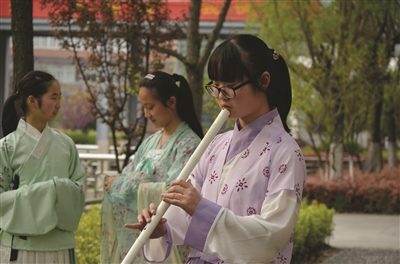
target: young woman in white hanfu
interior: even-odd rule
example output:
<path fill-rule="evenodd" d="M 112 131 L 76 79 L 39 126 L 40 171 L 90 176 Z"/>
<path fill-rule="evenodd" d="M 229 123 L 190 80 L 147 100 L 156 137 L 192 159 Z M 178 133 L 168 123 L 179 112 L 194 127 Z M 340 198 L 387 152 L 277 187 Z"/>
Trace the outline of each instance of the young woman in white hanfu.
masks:
<path fill-rule="evenodd" d="M 49 127 L 47 123 L 54 120 L 60 108 L 61 91 L 59 82 L 50 74 L 39 71 L 31 71 L 19 82 L 17 93 L 9 97 L 4 106 L 2 116 L 2 123 L 3 137 L 0 141 L 0 225 L 1 255 L 0 263 L 75 263 L 75 255 L 74 248 L 76 243 L 73 232 L 77 229 L 84 207 L 85 200 L 83 188 L 81 182 L 85 177 L 74 142 L 66 135 Z M 19 105 L 24 116 L 19 120 L 15 105 Z"/>
<path fill-rule="evenodd" d="M 162 194 L 162 200 L 173 205 L 167 211 L 144 248 L 144 255 L 150 261 L 163 261 L 170 251 L 171 245 L 183 244 L 189 246 L 191 250 L 187 263 L 290 263 L 294 241 L 293 232 L 299 213 L 303 187 L 306 179 L 306 169 L 304 159 L 297 143 L 291 136 L 286 121 L 291 105 L 291 88 L 288 70 L 284 59 L 257 37 L 243 34 L 232 37 L 218 46 L 211 56 L 208 65 L 208 75 L 212 81 L 206 85 L 207 91 L 215 97 L 220 107 L 230 111 L 230 118 L 236 118 L 234 130 L 218 135 L 210 145 L 191 174 L 188 181 L 177 180 L 171 183 L 171 188 Z M 156 209 L 157 205 L 152 203 L 150 210 L 144 209 L 143 214 L 138 216 L 139 223 L 125 225 L 130 228 L 142 229 Z"/>
<path fill-rule="evenodd" d="M 136 221 L 139 212 L 148 207 L 151 202 L 156 203 L 161 202 L 161 194 L 179 174 L 203 137 L 203 131 L 195 112 L 191 91 L 188 83 L 183 76 L 175 74 L 171 75 L 167 73 L 158 71 L 146 76 L 140 84 L 139 97 L 145 113 L 145 117 L 151 121 L 156 128 L 161 128 L 161 130 L 153 134 L 141 144 L 132 162 L 126 166 L 118 176 L 106 177 L 105 182 L 105 195 L 103 201 L 101 232 L 101 263 L 120 263 L 123 259 L 135 241 L 140 231 L 127 229 L 124 225 L 128 222 Z M 173 253 L 166 263 L 181 263 L 188 257 L 189 247 L 183 247 L 174 248 Z M 135 263 L 145 263 L 144 258 L 140 255 L 135 258 Z"/>

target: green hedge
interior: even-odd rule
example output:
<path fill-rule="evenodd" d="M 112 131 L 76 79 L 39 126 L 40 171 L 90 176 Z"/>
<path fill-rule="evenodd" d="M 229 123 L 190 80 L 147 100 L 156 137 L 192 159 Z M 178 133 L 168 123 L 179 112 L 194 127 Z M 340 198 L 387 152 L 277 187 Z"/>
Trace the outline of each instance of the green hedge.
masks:
<path fill-rule="evenodd" d="M 94 205 L 87 211 L 83 213 L 78 229 L 75 233 L 76 243 L 76 256 L 78 264 L 91 264 L 100 263 L 100 234 L 101 206 Z"/>
<path fill-rule="evenodd" d="M 311 255 L 317 254 L 319 249 L 325 244 L 324 242 L 325 238 L 332 235 L 333 227 L 333 216 L 336 210 L 332 209 L 328 209 L 324 204 L 320 204 L 316 201 L 308 202 L 307 199 L 303 199 L 297 223 L 294 232 L 294 240 L 293 261 L 306 258 Z M 84 212 L 80 223 L 78 229 L 75 233 L 77 243 L 76 248 L 77 264 L 86 264 L 99 263 L 100 247 L 100 230 L 101 208 L 97 205 L 91 207 L 88 211 Z"/>
<path fill-rule="evenodd" d="M 320 204 L 314 199 L 310 204 L 305 197 L 302 202 L 297 224 L 296 224 L 294 232 L 294 239 L 293 260 L 303 259 L 316 254 L 325 244 L 325 238 L 330 237 L 334 229 L 333 218 L 335 211 L 334 209 L 328 209 L 324 204 Z"/>
<path fill-rule="evenodd" d="M 94 130 L 90 130 L 86 132 L 84 132 L 80 130 L 59 130 L 61 131 L 70 137 L 75 143 L 76 144 L 96 144 L 96 138 L 97 132 Z M 124 140 L 125 136 L 122 132 L 116 132 L 116 137 L 118 141 L 123 140 Z M 112 144 L 112 136 L 111 131 L 109 134 L 110 144 Z"/>
<path fill-rule="evenodd" d="M 92 130 L 91 130 L 87 132 L 83 132 L 79 130 L 65 130 L 67 131 L 62 131 L 71 138 L 75 143 L 76 144 L 96 144 L 96 131 Z"/>

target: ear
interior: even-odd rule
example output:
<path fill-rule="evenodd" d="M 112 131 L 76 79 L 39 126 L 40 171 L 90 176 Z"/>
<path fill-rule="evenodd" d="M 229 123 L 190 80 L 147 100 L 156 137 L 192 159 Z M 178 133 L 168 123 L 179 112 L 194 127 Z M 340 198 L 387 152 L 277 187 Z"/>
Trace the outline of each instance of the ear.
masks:
<path fill-rule="evenodd" d="M 260 80 L 260 84 L 265 91 L 268 87 L 270 83 L 271 77 L 269 72 L 268 71 L 264 71 L 261 75 Z"/>
<path fill-rule="evenodd" d="M 27 98 L 27 106 L 30 108 L 28 109 L 33 109 L 38 108 L 37 99 L 31 95 Z"/>
<path fill-rule="evenodd" d="M 171 96 L 167 103 L 168 107 L 172 109 L 176 109 L 176 107 L 177 101 L 175 96 Z"/>

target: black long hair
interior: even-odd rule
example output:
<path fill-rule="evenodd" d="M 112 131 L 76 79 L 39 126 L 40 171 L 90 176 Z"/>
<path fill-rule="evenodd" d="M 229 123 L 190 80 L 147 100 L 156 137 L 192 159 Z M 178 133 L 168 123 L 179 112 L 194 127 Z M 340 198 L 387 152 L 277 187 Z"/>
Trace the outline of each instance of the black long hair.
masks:
<path fill-rule="evenodd" d="M 152 73 L 150 78 L 147 77 L 142 80 L 139 87 L 145 87 L 151 90 L 153 96 L 158 100 L 165 106 L 167 106 L 167 103 L 171 96 L 175 96 L 177 101 L 177 112 L 180 118 L 187 123 L 192 130 L 201 138 L 203 138 L 204 134 L 203 130 L 195 112 L 194 103 L 190 87 L 185 77 L 181 75 L 175 74 L 171 75 L 165 72 L 157 71 Z M 176 84 L 179 83 L 179 86 Z"/>
<path fill-rule="evenodd" d="M 226 40 L 219 45 L 212 54 L 208 63 L 208 73 L 210 80 L 224 82 L 245 81 L 248 77 L 252 82 L 253 88 L 262 91 L 266 94 L 269 106 L 277 108 L 281 118 L 285 130 L 289 133 L 290 129 L 287 124 L 287 117 L 291 107 L 292 99 L 292 92 L 288 68 L 285 61 L 281 55 L 268 47 L 266 43 L 257 37 L 247 34 L 241 34 L 232 37 Z M 260 81 L 261 74 L 266 71 L 270 73 L 270 82 L 267 89 L 263 89 Z"/>
<path fill-rule="evenodd" d="M 16 108 L 16 101 L 19 100 L 21 101 L 21 109 L 24 117 L 26 117 L 27 113 L 29 110 L 27 106 L 27 99 L 30 95 L 34 97 L 38 100 L 39 108 L 41 105 L 41 98 L 43 94 L 47 93 L 50 86 L 55 79 L 51 74 L 41 71 L 31 71 L 24 76 L 18 84 L 18 91 L 7 99 L 3 107 L 2 118 L 2 125 L 3 137 L 4 137 L 16 130 L 20 117 Z"/>

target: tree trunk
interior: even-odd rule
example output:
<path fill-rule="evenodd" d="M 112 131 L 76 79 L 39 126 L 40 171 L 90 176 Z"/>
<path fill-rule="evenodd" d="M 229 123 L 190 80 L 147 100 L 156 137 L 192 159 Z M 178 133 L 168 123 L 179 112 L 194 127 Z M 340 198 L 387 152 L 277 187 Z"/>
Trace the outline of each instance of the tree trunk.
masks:
<path fill-rule="evenodd" d="M 389 141 L 388 146 L 388 165 L 389 167 L 396 168 L 397 166 L 397 158 L 396 154 L 397 152 L 396 141 Z"/>
<path fill-rule="evenodd" d="M 349 161 L 348 159 L 349 165 L 349 175 L 351 180 L 353 181 L 354 179 L 354 167 L 353 156 L 351 155 L 349 155 Z"/>
<path fill-rule="evenodd" d="M 380 126 L 382 109 L 383 105 L 383 101 L 379 100 L 373 107 L 373 115 L 371 127 L 371 142 L 369 146 L 368 155 L 365 168 L 367 172 L 381 171 L 383 166 L 382 158 L 381 139 Z"/>
<path fill-rule="evenodd" d="M 336 143 L 332 142 L 330 145 L 330 161 L 331 159 L 330 168 L 330 179 L 338 182 L 342 181 L 343 175 L 343 158 L 344 154 L 343 145 L 342 143 Z"/>
<path fill-rule="evenodd" d="M 188 23 L 187 36 L 187 50 L 185 68 L 187 73 L 188 81 L 192 90 L 196 114 L 201 123 L 202 104 L 203 92 L 202 86 L 203 80 L 203 72 L 204 64 L 200 71 L 198 63 L 199 63 L 201 43 L 201 37 L 199 31 L 199 27 L 200 13 L 202 1 L 191 1 L 190 6 L 189 12 L 190 14 Z"/>
<path fill-rule="evenodd" d="M 11 0 L 11 10 L 12 16 L 11 20 L 11 25 L 13 48 L 13 90 L 17 92 L 17 85 L 22 78 L 26 74 L 34 69 L 33 39 L 32 5 L 33 1 L 21 0 Z"/>
<path fill-rule="evenodd" d="M 339 113 L 334 123 L 334 128 L 332 136 L 332 141 L 329 147 L 330 163 L 330 169 L 329 167 L 330 175 L 330 179 L 337 181 L 342 181 L 343 173 L 343 165 L 344 149 L 343 144 L 344 116 L 343 111 L 340 100 L 338 100 L 335 107 L 334 112 Z"/>
<path fill-rule="evenodd" d="M 396 129 L 394 113 L 394 109 L 392 108 L 388 113 L 387 119 L 388 147 L 388 166 L 391 167 L 396 168 L 397 166 L 397 162 L 396 151 L 397 153 L 396 144 Z"/>
<path fill-rule="evenodd" d="M 196 110 L 196 114 L 200 122 L 201 122 L 201 116 L 202 110 L 203 100 L 202 100 L 204 92 L 203 83 L 203 69 L 198 69 L 198 66 L 195 70 L 194 68 L 187 65 L 185 65 L 185 68 L 187 73 L 188 81 L 190 84 L 193 96 L 195 109 Z"/>
<path fill-rule="evenodd" d="M 224 0 L 218 19 L 216 22 L 212 32 L 209 36 L 203 50 L 201 51 L 202 37 L 199 31 L 200 14 L 201 8 L 202 0 L 191 0 L 189 10 L 189 17 L 187 31 L 187 37 L 186 41 L 187 45 L 187 53 L 184 62 L 189 84 L 192 90 L 196 114 L 201 122 L 201 117 L 203 102 L 203 96 L 204 92 L 203 81 L 204 69 L 216 41 L 217 41 L 228 11 L 230 6 L 231 0 Z"/>

